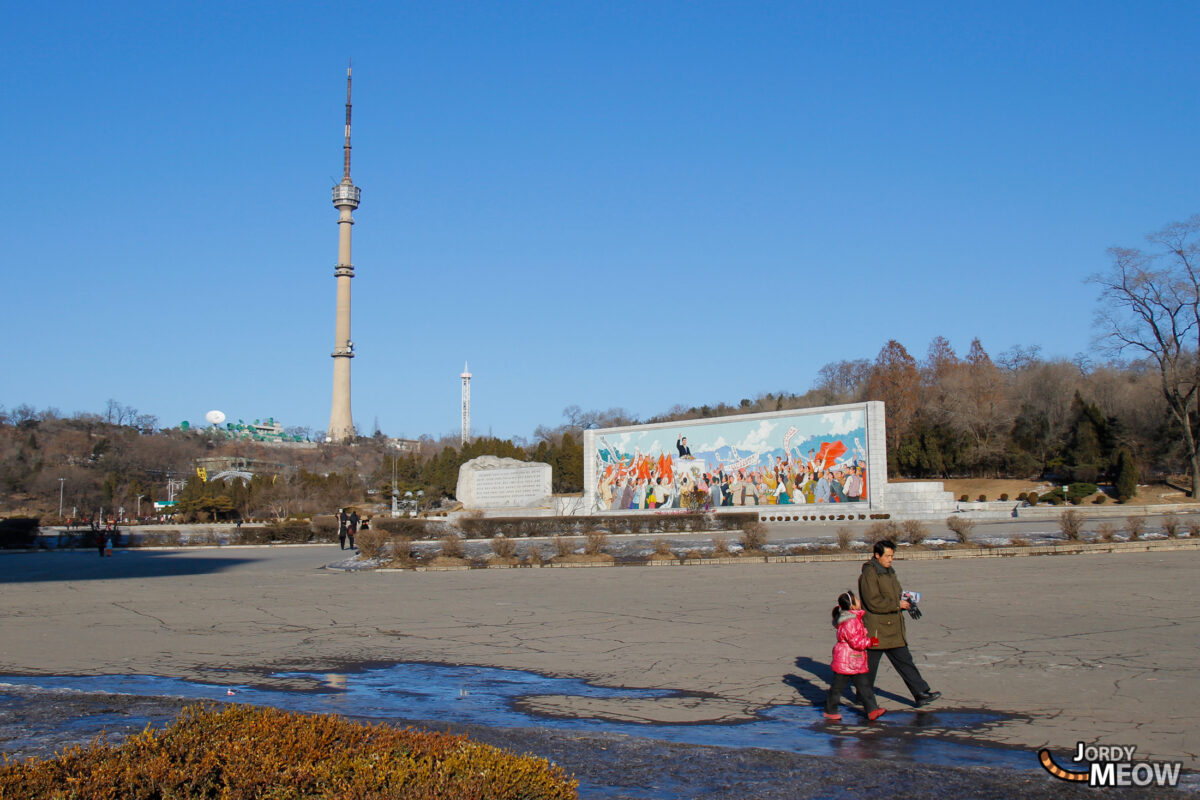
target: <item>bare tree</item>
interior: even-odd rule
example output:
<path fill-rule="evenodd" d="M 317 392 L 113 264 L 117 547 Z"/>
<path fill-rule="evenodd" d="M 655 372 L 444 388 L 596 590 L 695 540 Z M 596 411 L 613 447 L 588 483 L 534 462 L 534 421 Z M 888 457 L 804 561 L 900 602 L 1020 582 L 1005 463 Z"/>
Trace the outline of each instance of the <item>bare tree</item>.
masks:
<path fill-rule="evenodd" d="M 1185 221 L 1174 223 L 1146 238 L 1155 247 L 1151 252 L 1115 247 L 1108 250 L 1114 262 L 1110 270 L 1088 279 L 1101 287 L 1103 305 L 1097 317 L 1102 338 L 1114 351 L 1121 353 L 1131 350 L 1157 364 L 1163 394 L 1173 418 L 1180 428 L 1192 483 L 1190 496 L 1195 496 L 1200 475 L 1200 443 L 1197 439 L 1200 378 L 1200 214 Z"/>

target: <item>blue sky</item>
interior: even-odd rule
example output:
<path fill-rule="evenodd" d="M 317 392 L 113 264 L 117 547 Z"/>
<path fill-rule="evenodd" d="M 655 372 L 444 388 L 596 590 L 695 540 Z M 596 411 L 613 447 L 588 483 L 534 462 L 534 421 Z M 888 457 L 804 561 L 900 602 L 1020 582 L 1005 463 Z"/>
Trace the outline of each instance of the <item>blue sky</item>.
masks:
<path fill-rule="evenodd" d="M 6 353 L 0 404 L 99 412 L 110 397 L 174 425 L 218 407 L 235 420 L 274 417 L 287 425 L 328 426 L 338 228 L 329 190 L 340 177 L 346 60 L 354 58 L 354 179 L 364 192 L 354 228 L 353 415 L 361 431 L 413 436 L 456 432 L 461 364 L 471 361 L 474 433 L 529 437 L 538 424 L 559 424 L 563 407 L 625 408 L 642 418 L 671 408 L 809 388 L 823 363 L 874 356 L 893 337 L 921 358 L 933 336 L 945 335 L 962 354 L 976 335 L 993 355 L 1019 344 L 1067 357 L 1090 349 L 1096 292 L 1082 280 L 1107 265 L 1107 246 L 1138 246 L 1146 233 L 1200 211 L 1199 5 L 1192 3 L 479 3 L 61 3 L 13 5 L 0 32 L 7 189 L 0 203 Z"/>

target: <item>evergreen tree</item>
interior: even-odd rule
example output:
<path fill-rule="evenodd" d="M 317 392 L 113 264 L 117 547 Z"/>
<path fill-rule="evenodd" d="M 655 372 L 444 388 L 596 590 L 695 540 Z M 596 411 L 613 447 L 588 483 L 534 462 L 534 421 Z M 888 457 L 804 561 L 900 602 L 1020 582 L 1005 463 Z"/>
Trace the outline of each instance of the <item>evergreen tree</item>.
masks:
<path fill-rule="evenodd" d="M 1115 487 L 1118 501 L 1123 503 L 1137 495 L 1138 472 L 1131 453 L 1123 447 L 1119 452 L 1117 458 L 1117 478 Z"/>

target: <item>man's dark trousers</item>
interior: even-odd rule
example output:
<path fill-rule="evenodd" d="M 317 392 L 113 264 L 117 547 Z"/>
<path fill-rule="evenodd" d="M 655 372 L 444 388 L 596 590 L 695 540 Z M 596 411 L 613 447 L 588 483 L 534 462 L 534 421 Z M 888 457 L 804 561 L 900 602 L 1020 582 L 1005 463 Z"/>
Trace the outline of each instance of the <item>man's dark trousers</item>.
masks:
<path fill-rule="evenodd" d="M 868 649 L 868 675 L 870 686 L 875 686 L 877 672 L 882 656 L 886 653 L 892 665 L 899 674 L 914 697 L 918 698 L 930 692 L 930 686 L 922 677 L 912 658 L 909 648 L 905 646 L 883 649 Z"/>

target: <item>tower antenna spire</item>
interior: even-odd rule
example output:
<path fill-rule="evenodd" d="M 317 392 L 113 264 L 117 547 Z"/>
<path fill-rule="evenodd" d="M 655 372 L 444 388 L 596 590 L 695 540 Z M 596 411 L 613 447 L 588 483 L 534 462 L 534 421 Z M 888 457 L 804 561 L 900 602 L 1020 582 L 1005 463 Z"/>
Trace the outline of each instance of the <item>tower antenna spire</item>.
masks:
<path fill-rule="evenodd" d="M 344 181 L 348 183 L 351 182 L 351 111 L 352 107 L 351 100 L 352 64 L 348 64 L 347 73 L 347 89 L 346 112 L 344 153 Z"/>

